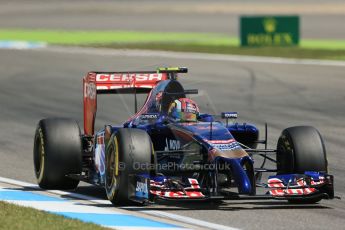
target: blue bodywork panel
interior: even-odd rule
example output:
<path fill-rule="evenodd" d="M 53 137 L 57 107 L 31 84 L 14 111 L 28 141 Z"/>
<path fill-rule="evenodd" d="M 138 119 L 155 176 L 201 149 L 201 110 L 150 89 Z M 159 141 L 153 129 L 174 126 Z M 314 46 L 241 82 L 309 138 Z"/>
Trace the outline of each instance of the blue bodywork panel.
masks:
<path fill-rule="evenodd" d="M 156 152 L 163 151 L 175 151 L 186 150 L 186 146 L 195 146 L 197 149 L 196 154 L 199 154 L 199 158 L 209 164 L 226 163 L 230 166 L 231 172 L 238 187 L 239 193 L 248 194 L 252 191 L 251 181 L 244 167 L 245 162 L 253 164 L 252 160 L 236 141 L 231 132 L 241 133 L 245 135 L 249 133 L 258 136 L 258 131 L 254 125 L 238 124 L 227 126 L 223 122 L 215 121 L 214 116 L 207 114 L 200 114 L 197 122 L 190 122 L 182 123 L 170 121 L 167 115 L 169 105 L 174 100 L 178 98 L 186 97 L 182 86 L 177 80 L 166 80 L 158 83 L 156 87 L 151 90 L 142 109 L 121 126 L 112 126 L 111 130 L 114 134 L 119 128 L 138 128 L 146 131 L 151 137 Z M 105 150 L 104 137 L 104 129 L 95 134 L 95 169 L 97 173 L 95 179 L 99 184 L 104 184 L 105 178 L 104 172 L 105 164 L 104 154 Z M 161 156 L 157 155 L 157 164 L 172 162 L 180 164 L 186 163 L 186 159 L 183 155 Z M 154 177 L 153 180 L 162 180 L 162 177 Z M 214 157 L 210 156 L 214 153 Z"/>

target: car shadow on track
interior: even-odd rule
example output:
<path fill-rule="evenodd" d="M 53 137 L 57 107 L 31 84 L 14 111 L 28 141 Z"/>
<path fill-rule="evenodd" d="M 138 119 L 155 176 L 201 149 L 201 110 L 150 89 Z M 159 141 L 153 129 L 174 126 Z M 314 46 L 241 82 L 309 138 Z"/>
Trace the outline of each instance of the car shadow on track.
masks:
<path fill-rule="evenodd" d="M 237 200 L 235 201 L 169 201 L 157 201 L 157 203 L 151 205 L 143 206 L 142 205 L 127 207 L 117 207 L 122 209 L 131 210 L 144 210 L 167 211 L 190 210 L 222 210 L 226 211 L 247 210 L 261 210 L 268 209 L 266 210 L 281 209 L 332 209 L 329 207 L 325 206 L 321 203 L 313 204 L 291 204 L 286 201 L 268 200 L 263 201 L 243 200 Z M 93 196 L 98 198 L 107 200 L 107 198 L 103 188 L 99 187 L 91 186 L 79 186 L 75 192 L 80 194 Z M 102 207 L 112 207 L 112 204 L 92 204 L 93 206 Z"/>
<path fill-rule="evenodd" d="M 140 211 L 144 210 L 161 211 L 168 211 L 191 210 L 218 210 L 229 211 L 262 210 L 276 210 L 299 209 L 333 209 L 326 206 L 321 203 L 311 204 L 291 204 L 286 201 L 270 200 L 261 201 L 245 200 L 223 201 L 168 201 L 158 200 L 155 204 L 149 205 L 142 205 L 127 207 L 117 207 L 130 211 Z M 75 190 L 68 192 L 72 192 L 97 198 L 101 200 L 107 200 L 107 197 L 105 193 L 104 188 L 95 186 L 80 186 Z M 104 204 L 94 203 L 92 204 L 86 204 L 92 206 L 110 208 L 115 207 L 111 204 Z M 45 191 L 38 188 L 26 187 L 22 188 L 18 188 L 15 190 L 30 191 Z M 71 198 L 70 196 L 66 195 L 61 195 L 62 198 Z"/>
<path fill-rule="evenodd" d="M 133 210 L 144 210 L 167 211 L 190 210 L 210 210 L 208 211 L 217 210 L 229 211 L 262 210 L 272 210 L 295 209 L 332 209 L 329 207 L 325 206 L 321 204 L 316 204 L 300 205 L 290 204 L 286 201 L 261 201 L 257 202 L 249 201 L 224 202 L 203 201 L 201 202 L 177 202 L 163 202 L 159 201 L 154 205 L 150 206 L 134 207 L 123 207 L 124 209 Z"/>
<path fill-rule="evenodd" d="M 78 186 L 76 190 L 73 192 L 80 194 L 95 197 L 100 199 L 104 199 L 107 200 L 107 195 L 106 197 L 105 189 L 102 187 L 91 185 L 87 186 Z"/>

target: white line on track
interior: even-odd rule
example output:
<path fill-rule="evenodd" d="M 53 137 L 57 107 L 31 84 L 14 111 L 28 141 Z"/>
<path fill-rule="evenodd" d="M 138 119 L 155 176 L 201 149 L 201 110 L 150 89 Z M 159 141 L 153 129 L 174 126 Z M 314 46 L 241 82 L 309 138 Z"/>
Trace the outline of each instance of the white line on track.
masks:
<path fill-rule="evenodd" d="M 222 230 L 237 230 L 239 229 L 223 225 L 217 224 L 196 219 L 184 216 L 169 213 L 160 211 L 146 210 L 136 210 L 139 212 L 149 215 L 162 218 L 166 218 L 177 221 L 181 223 L 184 223 L 192 225 L 199 229 L 201 227 L 204 228 Z M 47 192 L 54 194 L 68 196 L 72 198 L 87 200 L 93 203 L 102 204 L 111 204 L 110 201 L 105 200 L 101 200 L 97 198 L 90 196 L 80 194 L 71 192 L 67 192 L 58 190 L 47 190 Z M 25 182 L 7 178 L 0 177 L 0 182 L 14 185 L 36 189 L 40 189 L 37 185 Z M 135 210 L 137 207 L 123 207 L 126 209 L 131 209 Z"/>
<path fill-rule="evenodd" d="M 43 49 L 36 49 L 33 51 L 62 53 L 77 54 L 93 55 L 104 56 L 116 56 L 139 57 L 160 57 L 176 59 L 186 59 L 201 60 L 218 61 L 241 62 L 262 63 L 279 64 L 302 65 L 329 66 L 345 67 L 345 61 L 318 60 L 310 59 L 297 59 L 289 58 L 267 57 L 237 55 L 210 54 L 204 53 L 177 52 L 165 51 L 141 50 L 131 50 L 111 49 L 95 48 L 73 47 L 49 46 Z"/>

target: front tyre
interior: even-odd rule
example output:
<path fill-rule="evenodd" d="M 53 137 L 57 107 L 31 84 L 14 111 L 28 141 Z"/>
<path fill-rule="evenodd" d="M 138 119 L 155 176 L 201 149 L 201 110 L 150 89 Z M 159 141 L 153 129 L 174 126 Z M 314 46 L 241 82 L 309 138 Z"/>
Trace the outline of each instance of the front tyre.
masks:
<path fill-rule="evenodd" d="M 73 120 L 62 118 L 47 118 L 39 121 L 35 134 L 33 154 L 35 174 L 39 186 L 44 189 L 75 189 L 80 181 L 65 177 L 69 174 L 80 174 L 82 169 L 82 146 L 80 130 L 78 124 Z"/>
<path fill-rule="evenodd" d="M 108 199 L 115 205 L 129 205 L 133 203 L 130 199 L 130 191 L 135 191 L 134 185 L 130 181 L 129 177 L 132 175 L 145 174 L 149 174 L 153 155 L 153 149 L 150 137 L 145 131 L 138 129 L 123 128 L 118 130 L 116 133 L 111 136 L 106 148 L 106 172 L 105 188 Z"/>
<path fill-rule="evenodd" d="M 278 141 L 277 148 L 277 166 L 278 174 L 303 174 L 307 171 L 323 172 L 326 173 L 328 172 L 328 166 L 326 152 L 323 140 L 318 130 L 313 127 L 309 126 L 297 126 L 295 127 L 291 127 L 284 130 L 283 131 Z M 321 197 L 316 199 L 308 200 L 300 199 L 294 200 L 290 200 L 290 202 L 297 203 L 313 203 L 317 202 L 321 200 Z"/>
<path fill-rule="evenodd" d="M 312 171 L 323 172 L 327 173 L 327 159 L 326 152 L 323 140 L 320 134 L 314 127 L 308 126 L 298 126 L 294 127 L 291 127 L 284 130 L 283 131 L 278 141 L 277 148 L 277 164 L 278 174 L 295 173 L 303 174 L 307 171 Z"/>

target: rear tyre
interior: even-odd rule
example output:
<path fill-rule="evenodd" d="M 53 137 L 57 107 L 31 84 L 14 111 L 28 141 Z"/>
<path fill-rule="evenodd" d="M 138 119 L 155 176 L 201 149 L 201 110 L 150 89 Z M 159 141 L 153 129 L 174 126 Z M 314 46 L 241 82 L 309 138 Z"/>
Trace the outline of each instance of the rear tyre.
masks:
<path fill-rule="evenodd" d="M 283 131 L 278 141 L 277 148 L 277 166 L 278 174 L 303 174 L 307 171 L 328 172 L 328 164 L 327 159 L 326 152 L 323 140 L 319 132 L 314 127 L 308 126 L 298 126 L 294 127 L 291 127 L 284 130 Z M 299 199 L 295 200 L 290 200 L 290 202 L 295 203 L 313 203 L 318 202 L 321 198 L 310 200 Z"/>
<path fill-rule="evenodd" d="M 134 204 L 130 199 L 130 191 L 135 191 L 134 184 L 130 183 L 129 175 L 135 175 L 143 173 L 148 174 L 150 173 L 150 165 L 152 161 L 153 153 L 153 148 L 150 136 L 145 131 L 138 129 L 123 128 L 118 130 L 116 133 L 111 136 L 106 148 L 106 172 L 105 188 L 108 199 L 115 205 L 129 205 Z"/>
<path fill-rule="evenodd" d="M 82 147 L 80 130 L 78 124 L 73 120 L 62 118 L 47 118 L 39 121 L 35 134 L 33 154 L 35 173 L 37 180 L 39 186 L 44 189 L 75 189 L 80 181 L 65 177 L 69 174 L 80 174 L 82 169 Z"/>

